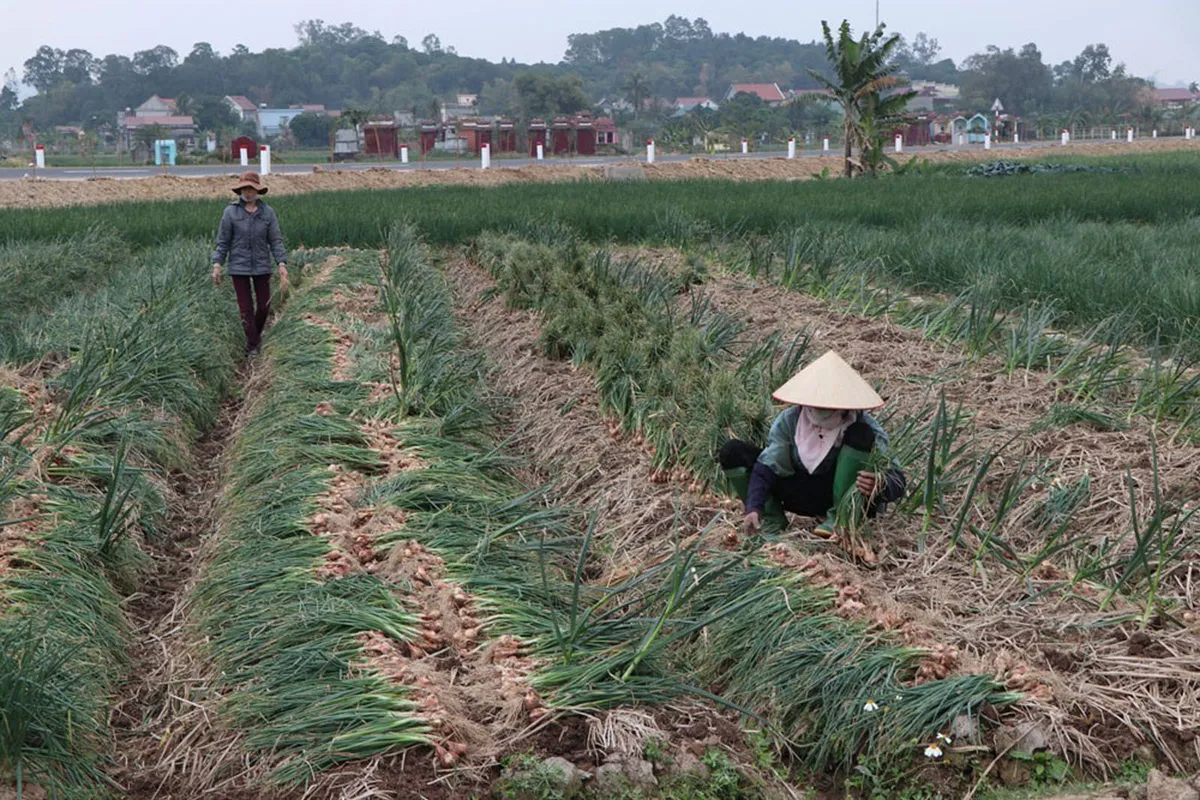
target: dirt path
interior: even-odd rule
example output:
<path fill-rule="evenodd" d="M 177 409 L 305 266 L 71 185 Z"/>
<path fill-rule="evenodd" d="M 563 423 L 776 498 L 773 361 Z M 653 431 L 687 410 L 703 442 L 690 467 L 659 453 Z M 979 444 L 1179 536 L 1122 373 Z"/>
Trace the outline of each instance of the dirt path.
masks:
<path fill-rule="evenodd" d="M 491 186 L 514 184 L 605 180 L 606 168 L 640 164 L 633 159 L 604 166 L 577 166 L 568 163 L 483 171 L 476 168 L 401 171 L 382 167 L 350 172 L 314 166 L 312 173 L 296 175 L 274 174 L 269 180 L 273 196 L 338 190 L 406 188 L 437 185 L 454 186 Z M 163 175 L 139 179 L 100 178 L 77 181 L 26 179 L 0 182 L 0 208 L 55 207 L 173 199 L 228 197 L 229 176 L 188 178 Z M 697 156 L 686 161 L 639 165 L 647 180 L 721 179 L 742 181 L 806 179 L 827 169 L 836 176 L 842 164 L 838 156 L 797 158 L 719 159 Z M 1102 155 L 1188 150 L 1200 152 L 1200 141 L 1164 140 L 1129 143 L 1077 143 L 1064 148 L 1055 144 L 1018 150 L 931 151 L 917 154 L 929 163 L 968 163 L 1010 158 L 1039 158 L 1049 154 Z"/>
<path fill-rule="evenodd" d="M 172 502 L 162 528 L 165 538 L 146 547 L 153 564 L 141 591 L 131 597 L 128 606 L 134 645 L 130 653 L 130 675 L 113 707 L 109 720 L 116 739 L 114 779 L 130 797 L 187 797 L 189 777 L 162 756 L 181 714 L 189 711 L 186 697 L 194 691 L 187 678 L 185 663 L 189 656 L 185 633 L 184 595 L 197 567 L 202 541 L 211 534 L 221 482 L 223 456 L 243 408 L 243 397 L 232 397 L 224 403 L 215 426 L 194 445 L 192 464 L 171 474 Z M 239 371 L 238 382 L 242 384 L 254 383 L 254 365 L 247 364 Z"/>

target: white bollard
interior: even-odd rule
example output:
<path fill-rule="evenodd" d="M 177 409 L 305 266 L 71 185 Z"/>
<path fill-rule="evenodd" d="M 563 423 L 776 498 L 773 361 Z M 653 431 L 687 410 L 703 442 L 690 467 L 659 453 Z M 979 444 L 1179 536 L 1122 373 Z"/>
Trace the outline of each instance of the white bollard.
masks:
<path fill-rule="evenodd" d="M 400 158 L 402 164 L 409 164 L 409 149 L 406 143 L 400 147 Z"/>
<path fill-rule="evenodd" d="M 965 134 L 959 134 L 958 140 L 958 144 L 960 147 L 966 145 L 966 138 Z"/>
<path fill-rule="evenodd" d="M 248 158 L 248 150 L 245 148 L 240 148 L 240 162 L 242 167 L 246 167 L 249 165 Z"/>
<path fill-rule="evenodd" d="M 1067 130 L 1063 129 L 1061 133 L 1061 144 L 1064 146 L 1068 144 L 1069 140 L 1069 134 Z"/>
<path fill-rule="evenodd" d="M 490 146 L 486 143 L 481 145 L 480 151 L 481 161 L 481 169 L 485 170 L 489 168 L 490 164 Z"/>
<path fill-rule="evenodd" d="M 748 154 L 748 140 L 743 137 L 741 144 L 741 151 L 743 155 Z"/>
<path fill-rule="evenodd" d="M 1156 129 L 1152 131 L 1152 138 L 1157 140 L 1158 136 L 1158 132 Z"/>
<path fill-rule="evenodd" d="M 647 141 L 647 164 L 653 164 L 655 160 L 655 144 L 653 139 Z"/>
<path fill-rule="evenodd" d="M 895 153 L 903 153 L 903 140 L 901 135 L 897 135 L 895 138 Z"/>
<path fill-rule="evenodd" d="M 1013 143 L 1015 144 L 1019 144 L 1020 142 L 1019 133 L 1014 133 L 1013 138 Z"/>
<path fill-rule="evenodd" d="M 829 137 L 824 137 L 823 142 L 823 152 L 830 152 L 830 141 Z"/>
<path fill-rule="evenodd" d="M 1131 126 L 1127 130 L 1127 142 L 1132 143 L 1134 142 L 1134 130 Z"/>
<path fill-rule="evenodd" d="M 40 169 L 45 169 L 45 151 L 43 145 L 36 145 L 35 150 L 35 168 Z"/>
<path fill-rule="evenodd" d="M 1117 138 L 1117 133 L 1114 129 L 1111 133 L 1111 139 L 1115 141 Z"/>
<path fill-rule="evenodd" d="M 990 150 L 992 145 L 991 138 L 991 134 L 985 134 L 984 143 L 984 150 Z"/>
<path fill-rule="evenodd" d="M 544 146 L 542 143 L 538 143 L 536 147 L 536 160 L 540 161 L 544 160 Z"/>
<path fill-rule="evenodd" d="M 271 160 L 270 147 L 266 145 L 260 145 L 260 175 L 266 175 L 270 174 L 271 168 Z"/>
<path fill-rule="evenodd" d="M 794 159 L 796 156 L 796 142 L 794 137 L 789 139 L 788 148 L 788 152 L 787 159 Z"/>

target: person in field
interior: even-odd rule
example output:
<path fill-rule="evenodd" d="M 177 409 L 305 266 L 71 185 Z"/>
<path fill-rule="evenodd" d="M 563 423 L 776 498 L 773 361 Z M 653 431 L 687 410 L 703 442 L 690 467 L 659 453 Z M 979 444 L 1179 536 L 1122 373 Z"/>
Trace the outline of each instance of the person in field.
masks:
<path fill-rule="evenodd" d="M 786 512 L 825 519 L 815 530 L 825 538 L 844 535 L 846 528 L 861 522 L 854 514 L 873 516 L 888 503 L 898 501 L 904 494 L 907 480 L 902 472 L 887 460 L 888 435 L 868 411 L 881 407 L 884 402 L 864 379 L 832 350 L 796 374 L 772 395 L 777 400 L 791 405 L 773 421 L 765 448 L 735 439 L 725 443 L 718 457 L 732 491 L 744 501 L 744 532 L 755 535 L 766 522 L 779 531 L 787 525 Z M 861 496 L 861 502 L 851 502 L 853 492 Z"/>
<path fill-rule="evenodd" d="M 212 279 L 215 287 L 221 283 L 223 265 L 228 261 L 228 272 L 233 283 L 245 333 L 247 353 L 252 356 L 257 353 L 266 321 L 270 312 L 272 261 L 278 266 L 281 290 L 285 290 L 288 282 L 287 258 L 279 222 L 275 211 L 261 199 L 269 191 L 256 172 L 244 172 L 231 189 L 238 196 L 225 208 L 220 223 L 212 259 Z"/>

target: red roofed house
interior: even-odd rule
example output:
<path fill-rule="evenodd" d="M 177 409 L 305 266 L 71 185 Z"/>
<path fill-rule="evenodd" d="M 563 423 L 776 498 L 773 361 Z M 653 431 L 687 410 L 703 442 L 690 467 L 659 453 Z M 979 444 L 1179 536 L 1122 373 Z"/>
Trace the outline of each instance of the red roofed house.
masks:
<path fill-rule="evenodd" d="M 154 95 L 135 109 L 128 109 L 116 119 L 119 145 L 132 152 L 138 143 L 137 130 L 158 126 L 161 139 L 172 139 L 176 141 L 180 150 L 193 148 L 196 143 L 196 127 L 192 116 L 177 115 L 175 101 Z"/>
<path fill-rule="evenodd" d="M 1185 88 L 1172 88 L 1170 89 L 1156 89 L 1155 94 L 1160 105 L 1168 107 L 1182 107 L 1196 102 L 1200 102 L 1200 93 L 1191 91 Z"/>
<path fill-rule="evenodd" d="M 618 144 L 618 137 L 616 125 L 612 119 L 607 117 L 599 117 L 595 122 L 596 140 L 596 144 L 601 146 Z"/>
<path fill-rule="evenodd" d="M 223 99 L 240 121 L 256 121 L 257 117 L 257 106 L 245 96 L 225 96 Z"/>
<path fill-rule="evenodd" d="M 174 99 L 162 98 L 156 94 L 154 94 L 134 110 L 134 116 L 141 118 L 168 117 L 177 113 L 177 109 Z"/>
<path fill-rule="evenodd" d="M 758 97 L 769 105 L 774 106 L 781 104 L 787 98 L 775 82 L 767 84 L 732 84 L 725 97 L 726 102 L 741 93 L 747 93 Z"/>

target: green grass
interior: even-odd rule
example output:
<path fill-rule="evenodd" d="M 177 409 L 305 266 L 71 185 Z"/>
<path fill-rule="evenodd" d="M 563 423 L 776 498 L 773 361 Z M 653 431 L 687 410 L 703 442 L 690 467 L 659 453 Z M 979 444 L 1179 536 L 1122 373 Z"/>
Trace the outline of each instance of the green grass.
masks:
<path fill-rule="evenodd" d="M 1008 307 L 1036 301 L 1053 306 L 1067 324 L 1091 324 L 1120 313 L 1132 317 L 1143 337 L 1158 335 L 1168 342 L 1187 341 L 1191 352 L 1199 352 L 1195 320 L 1200 319 L 1200 277 L 1192 267 L 1200 242 L 1194 187 L 1200 176 L 1200 155 L 1187 152 L 1071 160 L 1120 167 L 1125 171 L 1109 174 L 1030 175 L 990 180 L 965 177 L 963 167 L 942 165 L 876 181 L 579 183 L 515 185 L 494 188 L 448 187 L 281 196 L 273 200 L 292 245 L 380 247 L 390 220 L 407 215 L 431 244 L 460 244 L 490 229 L 530 235 L 557 224 L 567 226 L 586 241 L 708 246 L 742 242 L 748 237 L 781 235 L 803 244 L 796 256 L 823 270 L 834 265 L 868 267 L 876 278 L 913 289 L 955 293 L 982 289 Z M 185 201 L 40 210 L 10 210 L 0 220 L 0 241 L 59 240 L 101 224 L 139 248 L 161 241 L 164 219 L 174 235 L 212 237 L 223 200 Z"/>

